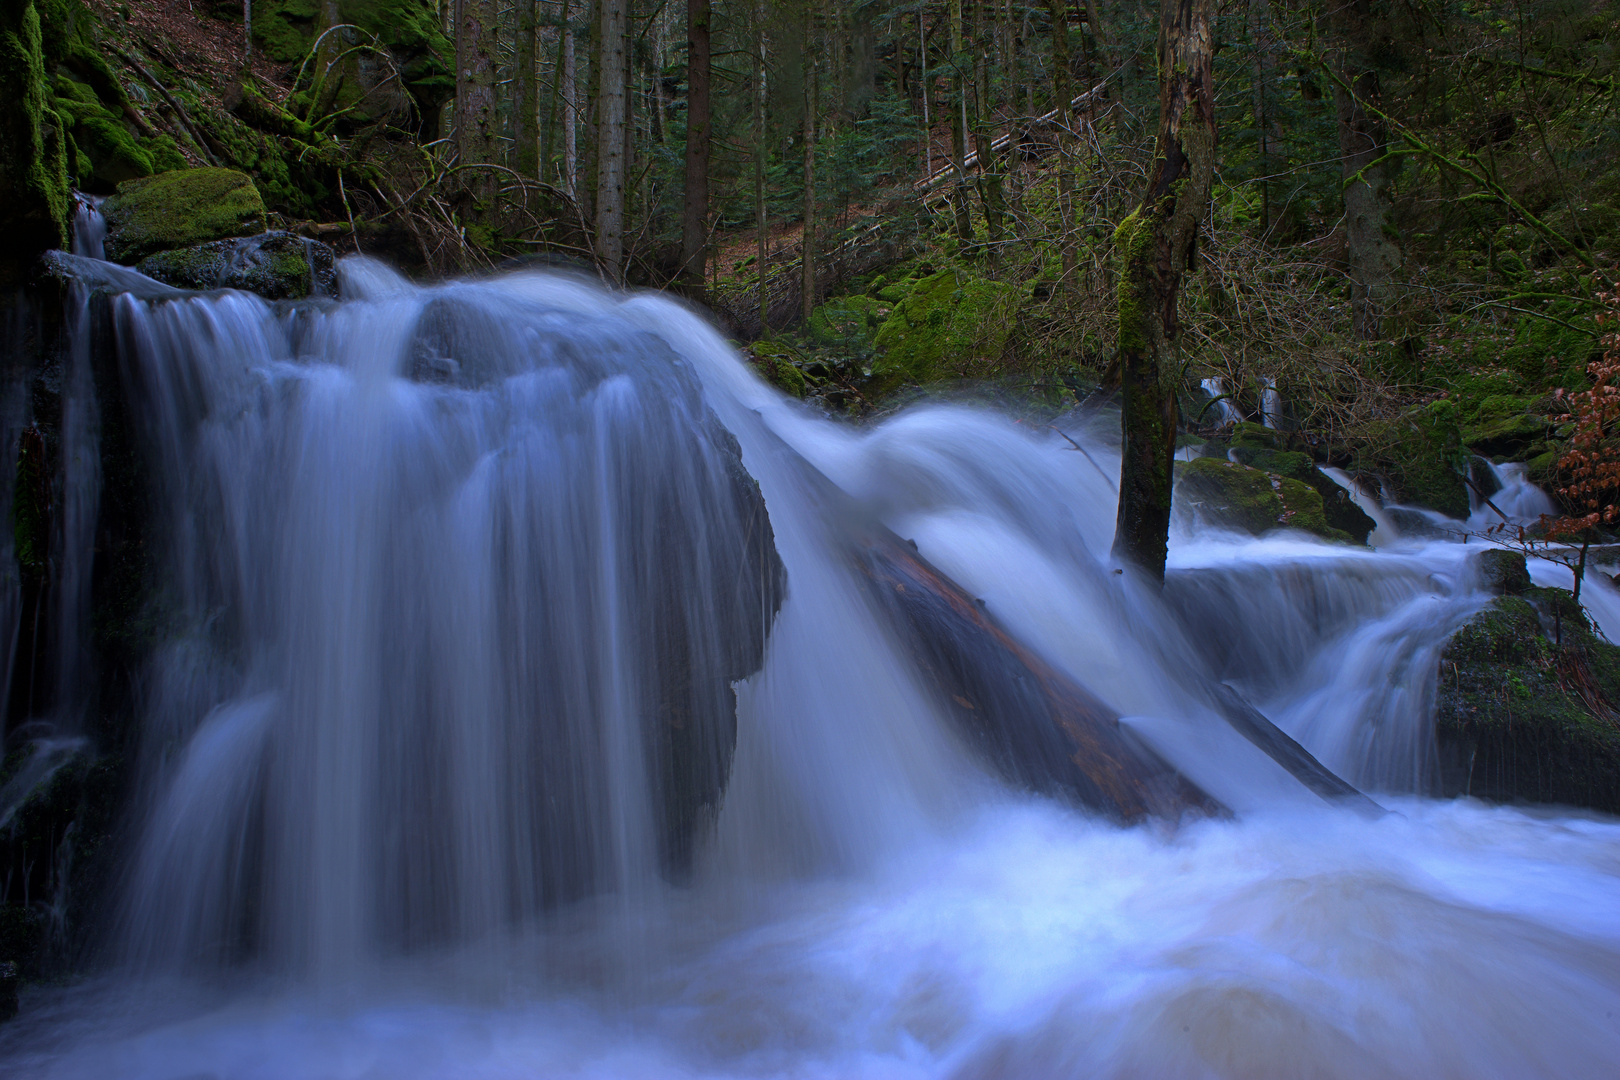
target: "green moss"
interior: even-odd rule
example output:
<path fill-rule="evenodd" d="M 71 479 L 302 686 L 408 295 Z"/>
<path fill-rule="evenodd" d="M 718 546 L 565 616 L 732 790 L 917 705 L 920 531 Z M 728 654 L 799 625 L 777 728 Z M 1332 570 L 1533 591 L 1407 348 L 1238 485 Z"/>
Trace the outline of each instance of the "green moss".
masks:
<path fill-rule="evenodd" d="M 1620 702 L 1620 649 L 1596 636 L 1568 591 L 1528 587 L 1521 596 L 1504 596 L 1490 603 L 1450 639 L 1440 661 L 1436 722 L 1440 788 L 1445 795 L 1465 794 L 1497 801 L 1555 802 L 1620 813 L 1620 729 L 1612 720 L 1614 704 Z"/>
<path fill-rule="evenodd" d="M 65 246 L 68 231 L 70 193 L 67 178 L 68 151 L 61 121 L 52 108 L 46 85 L 42 30 L 39 14 L 33 4 L 8 3 L 0 12 L 0 224 L 6 232 L 5 252 L 0 257 L 0 287 L 19 283 L 38 254 L 48 248 Z"/>
<path fill-rule="evenodd" d="M 137 268 L 149 277 L 180 288 L 198 289 L 231 288 L 253 292 L 270 300 L 299 299 L 311 294 L 313 281 L 311 255 L 303 239 L 282 231 L 242 240 L 227 240 L 154 254 L 141 261 Z M 315 245 L 315 252 L 329 268 L 333 253 L 323 245 Z"/>
<path fill-rule="evenodd" d="M 1334 539 L 1345 537 L 1358 544 L 1365 544 L 1367 537 L 1376 527 L 1376 522 L 1362 511 L 1350 498 L 1348 492 L 1323 473 L 1309 454 L 1266 449 L 1254 449 L 1251 442 L 1235 440 L 1230 452 L 1233 458 L 1243 464 L 1296 481 L 1314 489 L 1319 495 L 1326 532 L 1302 525 L 1295 525 Z M 1276 442 L 1276 432 L 1262 428 L 1267 431 Z M 1244 424 L 1239 428 L 1260 426 Z"/>
<path fill-rule="evenodd" d="M 102 206 L 107 222 L 107 255 L 115 261 L 133 263 L 157 251 L 186 247 L 215 240 L 264 232 L 265 206 L 250 177 L 233 169 L 209 168 L 180 170 L 127 182 Z"/>
<path fill-rule="evenodd" d="M 1451 400 L 1443 399 L 1408 410 L 1374 435 L 1362 456 L 1361 468 L 1386 475 L 1394 488 L 1398 501 L 1428 507 L 1460 519 L 1466 519 L 1470 508 L 1467 488 L 1462 477 L 1468 458 L 1459 428 L 1457 407 Z"/>
<path fill-rule="evenodd" d="M 783 391 L 796 397 L 804 397 L 812 387 L 812 382 L 802 369 L 800 354 L 786 343 L 768 340 L 754 342 L 749 348 L 755 368 L 763 377 Z"/>
<path fill-rule="evenodd" d="M 1210 522 L 1258 535 L 1280 528 L 1299 529 L 1327 539 L 1349 542 L 1351 535 L 1330 525 L 1325 517 L 1322 497 L 1313 486 L 1290 477 L 1207 456 L 1188 463 L 1181 471 L 1174 494 L 1179 503 Z"/>
<path fill-rule="evenodd" d="M 904 384 L 922 384 L 942 378 L 985 375 L 991 373 L 1001 361 L 1017 317 L 1018 290 L 1004 283 L 968 277 L 954 270 L 945 270 L 918 281 L 889 315 L 873 339 L 878 353 L 871 366 L 874 389 L 881 394 Z"/>
<path fill-rule="evenodd" d="M 1153 223 L 1137 209 L 1121 221 L 1114 231 L 1118 339 L 1117 344 L 1121 352 L 1146 352 L 1151 346 L 1148 316 L 1152 299 L 1147 263 L 1154 235 Z"/>
<path fill-rule="evenodd" d="M 443 33 L 441 9 L 429 0 L 338 0 L 337 11 L 340 21 L 360 28 L 380 40 L 400 67 L 406 89 L 423 115 L 429 117 L 454 94 L 453 47 Z M 282 63 L 297 63 L 305 57 L 315 40 L 320 20 L 319 0 L 259 0 L 254 6 L 254 35 L 269 57 Z"/>

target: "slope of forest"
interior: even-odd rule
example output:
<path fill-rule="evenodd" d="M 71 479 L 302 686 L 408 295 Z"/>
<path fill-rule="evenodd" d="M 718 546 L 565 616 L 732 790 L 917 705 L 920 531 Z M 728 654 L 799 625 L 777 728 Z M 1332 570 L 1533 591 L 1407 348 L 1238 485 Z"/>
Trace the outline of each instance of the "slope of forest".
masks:
<path fill-rule="evenodd" d="M 41 97 L 32 140 L 8 144 L 41 148 L 42 247 L 65 243 L 68 186 L 103 195 L 141 174 L 217 163 L 249 172 L 278 223 L 432 276 L 540 257 L 635 285 L 675 288 L 706 301 L 775 382 L 834 409 L 867 412 L 909 387 L 971 379 L 1053 407 L 1117 385 L 1115 231 L 1139 203 L 1153 160 L 1160 83 L 1154 65 L 1159 13 L 1139 5 L 974 3 L 668 4 L 631 0 L 460 0 L 260 0 L 246 8 L 231 0 L 30 0 L 40 27 Z M 1538 479 L 1553 479 L 1555 388 L 1578 389 L 1596 352 L 1596 280 L 1620 251 L 1615 100 L 1616 5 L 1586 2 L 1276 4 L 1254 0 L 1214 14 L 1216 163 L 1209 212 L 1179 296 L 1182 427 L 1209 435 L 1227 412 L 1198 391 L 1215 378 L 1241 415 L 1260 420 L 1262 388 L 1275 384 L 1286 404 L 1279 425 L 1300 432 L 1319 458 L 1380 475 L 1396 496 L 1464 510 L 1463 451 L 1530 462 Z"/>

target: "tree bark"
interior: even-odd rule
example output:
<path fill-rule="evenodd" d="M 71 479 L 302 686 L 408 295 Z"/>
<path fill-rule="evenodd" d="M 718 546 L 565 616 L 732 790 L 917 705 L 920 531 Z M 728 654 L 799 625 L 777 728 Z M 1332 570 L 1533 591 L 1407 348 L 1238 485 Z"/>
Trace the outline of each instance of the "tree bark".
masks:
<path fill-rule="evenodd" d="M 807 5 L 804 24 L 803 75 L 804 98 L 803 139 L 804 214 L 801 271 L 802 317 L 808 322 L 814 309 L 816 296 L 816 233 L 815 156 L 818 103 L 818 54 L 813 11 Z"/>
<path fill-rule="evenodd" d="M 574 32 L 568 21 L 568 3 L 564 0 L 563 9 L 564 22 L 561 29 L 562 71 L 562 176 L 564 189 L 570 198 L 577 198 L 578 186 L 578 143 L 577 132 L 579 109 L 576 70 L 576 44 Z"/>
<path fill-rule="evenodd" d="M 1382 337 L 1382 321 L 1388 301 L 1389 285 L 1401 263 L 1401 254 L 1392 234 L 1389 188 L 1394 174 L 1388 163 L 1380 163 L 1387 153 L 1388 141 L 1385 125 L 1366 109 L 1363 103 L 1379 104 L 1381 91 L 1378 71 L 1367 57 L 1372 50 L 1374 29 L 1368 0 L 1335 0 L 1328 13 L 1329 28 L 1339 44 L 1337 62 L 1342 80 L 1353 88 L 1354 94 L 1335 83 L 1335 101 L 1344 190 L 1346 260 L 1350 280 L 1353 332 L 1359 339 L 1372 340 Z"/>
<path fill-rule="evenodd" d="M 688 87 L 683 214 L 681 278 L 689 291 L 701 299 L 706 272 L 706 251 L 708 239 L 708 175 L 710 152 L 710 0 L 688 0 L 688 28 L 687 61 Z"/>
<path fill-rule="evenodd" d="M 755 219 L 757 236 L 756 267 L 758 278 L 758 302 L 761 338 L 768 338 L 770 333 L 767 258 L 768 243 L 766 190 L 767 144 L 766 112 L 767 108 L 765 9 L 764 0 L 757 0 L 754 10 L 756 40 L 753 52 L 753 118 Z"/>
<path fill-rule="evenodd" d="M 596 208 L 595 218 L 597 258 L 602 270 L 611 282 L 622 280 L 626 149 L 626 84 L 627 78 L 626 49 L 627 13 L 625 0 L 599 0 L 601 17 L 598 29 L 597 102 L 598 110 Z"/>
<path fill-rule="evenodd" d="M 455 0 L 456 60 L 455 135 L 460 165 L 486 166 L 495 162 L 498 133 L 495 94 L 496 72 L 496 6 L 494 0 Z M 475 221 L 493 217 L 496 186 L 495 172 L 488 168 L 474 168 L 465 173 L 463 188 L 472 204 L 470 214 Z"/>
<path fill-rule="evenodd" d="M 1058 154 L 1057 177 L 1060 228 L 1059 245 L 1063 291 L 1073 294 L 1078 289 L 1075 238 L 1074 191 L 1075 183 L 1070 144 L 1070 133 L 1073 129 L 1071 63 L 1068 36 L 1069 0 L 1047 0 L 1052 24 L 1052 73 L 1058 114 L 1056 139 Z"/>
<path fill-rule="evenodd" d="M 1213 46 L 1211 27 L 1214 0 L 1162 0 L 1159 47 L 1160 123 L 1150 180 L 1140 206 L 1118 226 L 1114 236 L 1118 295 L 1118 349 L 1123 391 L 1123 444 L 1119 506 L 1113 550 L 1117 559 L 1131 563 L 1159 582 L 1163 580 L 1171 506 L 1172 471 L 1179 412 L 1179 386 L 1177 301 L 1182 278 L 1193 259 L 1200 226 L 1209 209 L 1216 139 L 1212 68 Z"/>
<path fill-rule="evenodd" d="M 539 24 L 538 17 L 538 0 L 517 0 L 514 33 L 514 65 L 511 90 L 516 112 L 513 127 L 514 143 L 512 161 L 513 169 L 524 177 L 538 179 L 540 174 L 539 98 L 537 65 Z"/>
<path fill-rule="evenodd" d="M 951 82 L 954 99 L 952 122 L 952 164 L 955 170 L 956 182 L 952 196 L 957 234 L 963 243 L 970 244 L 973 238 L 971 214 L 968 202 L 965 162 L 968 125 L 969 82 L 963 69 L 966 53 L 963 30 L 962 0 L 949 0 L 949 8 L 951 59 Z"/>

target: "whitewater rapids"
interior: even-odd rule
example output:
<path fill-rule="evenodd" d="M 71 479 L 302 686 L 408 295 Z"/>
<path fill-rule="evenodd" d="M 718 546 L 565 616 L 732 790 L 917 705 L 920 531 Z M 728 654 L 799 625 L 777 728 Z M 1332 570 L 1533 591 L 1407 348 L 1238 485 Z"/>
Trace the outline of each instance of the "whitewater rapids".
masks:
<path fill-rule="evenodd" d="M 811 415 L 760 383 L 699 317 L 660 298 L 620 297 L 542 274 L 418 290 L 368 264 L 348 265 L 343 308 L 301 339 L 328 349 L 312 361 L 279 337 L 292 320 L 239 293 L 129 301 L 124 313 L 138 329 L 180 304 L 217 330 L 187 363 L 235 364 L 296 387 L 307 378 L 330 393 L 277 396 L 290 410 L 312 399 L 349 427 L 401 407 L 431 431 L 439 408 L 503 390 L 421 387 L 406 378 L 410 319 L 446 297 L 499 312 L 544 311 L 549 326 L 589 320 L 624 372 L 677 355 L 691 369 L 763 493 L 789 584 L 759 673 L 738 686 L 737 752 L 724 805 L 690 884 L 673 887 L 643 867 L 597 897 L 473 923 L 447 944 L 345 941 L 335 966 L 267 942 L 259 963 L 165 964 L 162 951 L 202 882 L 137 874 L 118 963 L 79 986 L 31 990 L 20 1018 L 0 1030 L 0 1075 L 58 1080 L 505 1080 L 509 1078 L 1328 1078 L 1602 1078 L 1620 1060 L 1620 825 L 1606 818 L 1422 799 L 1435 660 L 1447 634 L 1486 602 L 1462 544 L 1432 539 L 1357 551 L 1287 535 L 1252 541 L 1179 520 L 1163 601 L 1108 564 L 1118 457 L 1103 417 L 1068 430 L 1088 451 L 985 410 L 927 404 L 860 431 Z M 1003 625 L 1116 708 L 1143 737 L 1240 816 L 1121 828 L 1004 788 L 969 760 L 826 540 L 833 531 L 772 447 L 787 446 L 979 598 Z M 1189 689 L 1198 678 L 1230 681 L 1335 770 L 1374 792 L 1390 813 L 1375 819 L 1324 805 L 1219 724 Z M 199 749 L 197 769 L 153 769 L 148 824 L 146 865 L 220 873 L 219 860 L 248 857 L 212 826 L 200 794 L 231 790 Z M 262 917 L 334 934 L 318 892 L 286 883 L 287 910 Z M 210 690 L 249 711 L 271 690 L 215 678 Z M 312 858 L 313 873 L 348 882 L 362 871 L 337 855 Z M 532 452 L 482 426 L 491 461 Z M 221 483 L 264 484 L 264 471 L 220 469 Z M 209 724 L 166 720 L 201 747 Z M 1615 611 L 1613 589 L 1595 584 L 1594 610 Z M 465 903 L 463 880 L 424 885 Z M 486 794 L 473 786 L 444 796 L 471 805 Z M 387 595 L 431 588 L 406 574 Z M 660 343 L 639 355 L 632 330 Z M 404 521 L 437 520 L 416 504 Z M 305 439 L 347 439 L 335 426 Z"/>

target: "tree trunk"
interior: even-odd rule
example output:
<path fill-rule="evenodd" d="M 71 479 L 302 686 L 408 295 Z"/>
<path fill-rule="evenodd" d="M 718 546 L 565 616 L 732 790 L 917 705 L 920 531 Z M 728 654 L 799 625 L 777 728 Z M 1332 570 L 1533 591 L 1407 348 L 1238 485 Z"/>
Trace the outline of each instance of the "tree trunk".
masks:
<path fill-rule="evenodd" d="M 768 247 L 766 190 L 767 144 L 766 112 L 767 106 L 765 10 L 764 0 L 757 0 L 754 11 L 756 39 L 753 60 L 753 117 L 755 217 L 757 237 L 756 266 L 758 277 L 758 301 L 761 338 L 768 338 L 770 332 L 767 260 Z"/>
<path fill-rule="evenodd" d="M 1123 451 L 1114 555 L 1163 581 L 1171 506 L 1172 472 L 1179 413 L 1179 384 L 1177 303 L 1181 281 L 1194 256 L 1200 225 L 1209 210 L 1216 140 L 1212 68 L 1213 44 L 1211 23 L 1214 0 L 1162 0 L 1159 48 L 1160 123 L 1152 172 L 1141 205 L 1119 225 L 1114 237 L 1118 295 L 1118 349 L 1123 391 Z"/>
<path fill-rule="evenodd" d="M 993 150 L 994 132 L 991 126 L 992 101 L 989 65 L 994 45 L 990 13 L 985 6 L 993 0 L 975 0 L 973 37 L 975 44 L 973 131 L 979 178 L 978 184 L 987 230 L 991 265 L 996 264 L 1004 234 L 1003 225 L 1005 205 L 998 160 Z"/>
<path fill-rule="evenodd" d="M 625 0 L 599 0 L 600 20 L 597 30 L 597 99 L 598 117 L 596 146 L 597 168 L 595 224 L 597 258 L 602 271 L 611 281 L 618 282 L 622 277 L 626 154 L 626 87 L 627 71 L 625 41 L 627 25 Z"/>
<path fill-rule="evenodd" d="M 540 175 L 539 101 L 537 62 L 538 8 L 539 0 L 517 0 L 516 9 L 513 76 L 511 91 L 516 112 L 513 125 L 514 145 L 511 165 L 522 177 L 538 179 Z"/>
<path fill-rule="evenodd" d="M 1060 228 L 1059 245 L 1062 278 L 1060 288 L 1071 294 L 1078 289 L 1078 268 L 1075 243 L 1074 187 L 1075 183 L 1070 144 L 1070 133 L 1073 129 L 1071 64 L 1068 37 L 1069 0 L 1047 0 L 1052 26 L 1052 72 L 1057 113 L 1056 141 L 1058 153 L 1057 178 Z"/>
<path fill-rule="evenodd" d="M 970 244 L 974 238 L 967 192 L 965 161 L 968 126 L 967 110 L 969 93 L 969 85 L 962 66 L 966 59 L 963 29 L 962 0 L 949 0 L 951 63 L 951 82 L 954 99 L 952 122 L 952 161 L 956 181 L 952 197 L 957 234 L 964 244 Z"/>
<path fill-rule="evenodd" d="M 488 166 L 495 162 L 499 131 L 495 95 L 496 73 L 496 6 L 494 0 L 456 0 L 456 60 L 455 137 L 461 166 Z M 496 188 L 496 173 L 490 168 L 476 167 L 464 173 L 463 189 L 471 202 L 470 215 L 474 221 L 493 218 Z"/>
<path fill-rule="evenodd" d="M 1272 119 L 1270 114 L 1269 85 L 1275 79 L 1276 51 L 1270 0 L 1251 0 L 1250 8 L 1254 61 L 1252 101 L 1252 117 L 1256 133 L 1260 199 L 1260 233 L 1263 238 L 1269 238 L 1272 225 L 1270 198 L 1273 145 Z"/>
<path fill-rule="evenodd" d="M 708 195 L 708 174 L 710 149 L 710 0 L 688 0 L 688 37 L 687 50 L 688 92 L 683 213 L 681 277 L 689 292 L 701 299 L 706 265 Z"/>
<path fill-rule="evenodd" d="M 1363 340 L 1379 339 L 1391 281 L 1401 262 L 1400 250 L 1391 237 L 1389 186 L 1393 178 L 1389 164 L 1376 164 L 1387 155 L 1387 133 L 1382 123 L 1364 107 L 1364 103 L 1378 104 L 1380 96 L 1379 72 L 1366 57 L 1372 50 L 1372 19 L 1367 0 L 1346 0 L 1330 8 L 1329 25 L 1339 47 L 1337 61 L 1342 80 L 1355 90 L 1353 94 L 1337 83 L 1334 87 L 1344 191 L 1346 258 L 1351 287 L 1353 333 Z"/>
<path fill-rule="evenodd" d="M 804 22 L 803 76 L 804 98 L 803 136 L 804 214 L 801 271 L 802 309 L 803 318 L 808 322 L 814 309 L 816 296 L 816 235 L 815 156 L 818 104 L 818 55 L 813 12 L 807 7 Z"/>
<path fill-rule="evenodd" d="M 579 109 L 576 70 L 576 45 L 574 32 L 568 21 L 568 3 L 564 0 L 563 9 L 564 24 L 561 29 L 562 69 L 562 177 L 564 189 L 570 198 L 578 198 L 578 143 L 577 132 Z"/>

